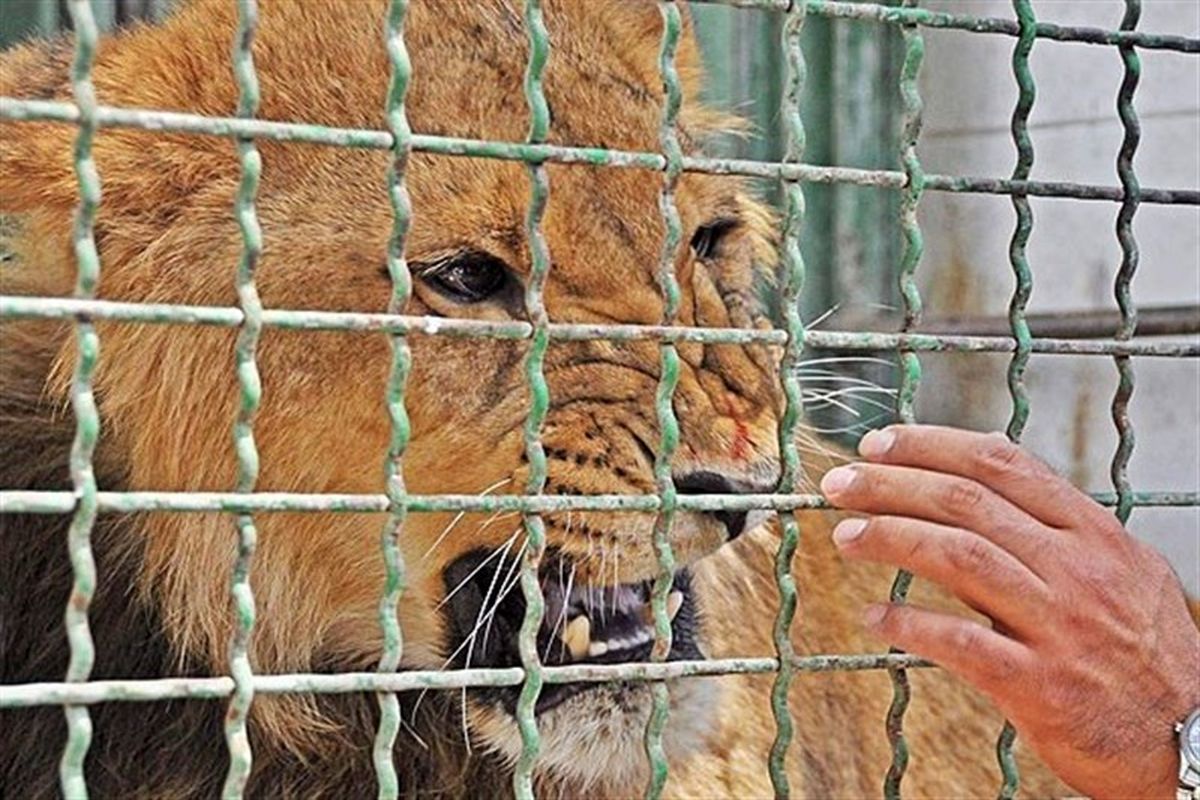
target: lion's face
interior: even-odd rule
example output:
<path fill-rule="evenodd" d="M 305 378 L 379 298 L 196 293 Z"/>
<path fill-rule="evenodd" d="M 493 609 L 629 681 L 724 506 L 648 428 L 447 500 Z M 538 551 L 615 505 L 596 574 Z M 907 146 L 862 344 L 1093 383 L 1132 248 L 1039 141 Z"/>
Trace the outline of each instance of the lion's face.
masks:
<path fill-rule="evenodd" d="M 229 209 L 239 176 L 232 146 L 217 140 L 110 131 L 96 145 L 106 191 L 100 236 L 107 298 L 230 305 L 241 242 Z M 383 311 L 392 292 L 385 261 L 393 215 L 386 190 L 387 153 L 262 141 L 264 176 L 257 203 L 266 242 L 257 282 L 267 308 Z M 267 329 L 257 351 L 265 396 L 254 427 L 261 460 L 258 490 L 379 493 L 391 427 L 384 400 L 392 352 L 385 335 Z M 100 383 L 108 435 L 128 454 L 131 489 L 228 490 L 235 466 L 228 433 L 237 401 L 230 330 L 107 325 Z M 260 609 L 254 652 L 259 671 L 302 670 L 318 663 L 370 669 L 378 659 L 382 515 L 261 514 L 253 580 Z M 519 163 L 415 154 L 406 173 L 414 210 L 405 252 L 415 281 L 407 313 L 465 319 L 522 320 L 531 264 L 524 217 L 531 193 L 526 168 Z M 414 336 L 406 401 L 413 432 L 403 460 L 410 493 L 521 493 L 529 480 L 522 429 L 529 409 L 525 341 Z M 409 580 L 400 608 L 405 669 L 517 665 L 516 631 L 525 610 L 515 578 L 526 538 L 519 515 L 409 513 L 400 541 Z M 552 262 L 543 296 L 554 323 L 658 324 L 664 313 L 657 272 L 664 232 L 659 205 L 661 175 L 646 171 L 551 164 L 550 203 L 542 225 Z M 641 494 L 654 492 L 652 466 L 660 435 L 654 402 L 661 361 L 657 342 L 555 341 L 544 362 L 551 403 L 541 433 L 547 459 L 547 494 Z M 576 512 L 543 514 L 549 549 L 540 575 L 548 613 L 537 643 L 547 663 L 635 661 L 649 655 L 648 589 L 657 568 L 650 513 Z M 662 95 L 657 58 L 661 21 L 653 2 L 563 2 L 545 8 L 554 48 L 546 79 L 554 143 L 657 151 Z M 520 142 L 529 123 L 520 87 L 527 45 L 515 3 L 413 3 L 407 37 L 415 68 L 407 111 L 416 132 Z M 380 128 L 389 67 L 378 34 L 384 3 L 280 1 L 264 5 L 256 46 L 265 118 Z M 776 355 L 764 347 L 684 344 L 674 408 L 682 435 L 671 469 L 681 493 L 769 492 L 778 476 Z M 685 174 L 674 192 L 685 236 L 674 261 L 682 293 L 678 324 L 711 327 L 762 327 L 756 285 L 774 257 L 767 214 L 733 179 Z M 227 2 L 197 0 L 160 30 L 135 32 L 102 51 L 96 71 L 102 102 L 226 113 L 235 103 L 225 55 L 233 24 Z M 228 635 L 229 519 L 223 516 L 155 516 L 147 520 L 143 590 L 162 606 L 176 645 L 222 666 Z M 583 781 L 632 779 L 640 768 L 648 688 L 594 685 L 546 687 L 539 705 L 545 764 L 554 774 Z M 687 566 L 761 521 L 760 515 L 680 513 L 670 536 L 680 571 L 669 605 L 674 615 L 674 659 L 703 657 L 703 599 L 692 592 Z M 506 755 L 520 748 L 512 718 L 515 690 L 472 692 L 468 715 L 475 737 Z M 723 121 L 696 106 L 699 55 L 687 36 L 678 56 L 688 99 L 680 122 L 684 147 L 693 152 Z M 710 697 L 702 682 L 676 687 L 669 745 L 685 749 L 703 736 Z M 66 132 L 58 128 L 5 145 L 28 176 L 67 157 Z M 69 192 L 47 206 L 46 193 L 13 200 L 30 214 L 29 235 L 64 239 Z M 185 40 L 186 64 L 165 59 L 125 76 L 126 52 L 144 46 L 167 52 Z M 57 273 L 34 288 L 68 283 L 70 258 L 56 255 Z"/>

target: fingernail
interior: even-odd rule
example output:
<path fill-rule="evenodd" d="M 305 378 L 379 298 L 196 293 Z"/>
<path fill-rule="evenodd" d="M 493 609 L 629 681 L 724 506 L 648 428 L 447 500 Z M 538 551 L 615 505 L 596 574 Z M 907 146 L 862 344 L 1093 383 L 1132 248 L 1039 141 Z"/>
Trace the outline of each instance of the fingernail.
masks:
<path fill-rule="evenodd" d="M 862 616 L 862 620 L 865 625 L 870 628 L 875 628 L 881 623 L 887 612 L 887 606 L 876 604 L 868 606 L 863 612 Z"/>
<path fill-rule="evenodd" d="M 821 482 L 821 488 L 824 494 L 828 495 L 841 493 L 848 489 L 854 482 L 857 476 L 856 470 L 851 467 L 838 467 L 826 473 Z"/>
<path fill-rule="evenodd" d="M 867 524 L 866 520 L 859 518 L 847 519 L 839 522 L 832 532 L 832 537 L 835 543 L 840 546 L 844 546 L 860 536 L 865 528 Z"/>
<path fill-rule="evenodd" d="M 864 458 L 880 458 L 890 450 L 895 441 L 895 433 L 889 429 L 869 431 L 860 441 L 858 451 Z"/>

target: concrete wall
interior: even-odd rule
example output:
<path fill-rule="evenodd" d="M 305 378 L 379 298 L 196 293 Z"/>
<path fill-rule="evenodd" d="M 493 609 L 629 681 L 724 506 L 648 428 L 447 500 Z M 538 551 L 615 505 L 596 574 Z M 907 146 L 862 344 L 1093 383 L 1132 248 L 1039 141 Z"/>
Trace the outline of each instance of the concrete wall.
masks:
<path fill-rule="evenodd" d="M 1011 70 L 1012 38 L 927 29 L 922 87 L 927 110 L 920 154 L 928 172 L 1008 177 L 1016 160 L 1008 125 L 1017 93 Z M 1117 185 L 1115 159 L 1123 134 L 1114 106 L 1123 66 L 1116 48 L 1038 40 L 1030 60 L 1039 91 L 1030 124 L 1036 155 L 1032 178 Z M 920 214 L 929 248 L 919 274 L 930 314 L 1005 314 L 1013 283 L 1007 250 L 1015 216 L 1009 198 L 927 193 Z M 1108 467 L 1117 439 L 1108 411 L 1117 376 L 1111 359 L 1035 356 L 1026 375 L 1033 408 L 1025 442 L 1088 490 L 1110 490 Z M 1033 312 L 1115 308 L 1111 286 L 1122 256 L 1114 232 L 1117 203 L 1034 198 L 1032 202 L 1035 224 L 1028 252 L 1034 275 Z M 1137 384 L 1131 408 L 1137 440 L 1130 471 L 1135 490 L 1197 490 L 1200 486 L 1200 367 L 1195 360 L 1135 360 Z M 1135 166 L 1144 187 L 1193 188 L 1200 186 L 1200 61 L 1195 56 L 1142 50 L 1143 76 L 1135 100 L 1144 131 Z M 1200 208 L 1145 205 L 1138 212 L 1134 228 L 1143 254 L 1133 293 L 1138 305 L 1200 303 Z M 1005 383 L 1006 356 L 929 356 L 919 406 L 920 418 L 984 429 L 1003 429 L 1010 409 Z M 1200 592 L 1200 509 L 1141 509 L 1134 511 L 1130 529 L 1167 553 L 1191 590 Z M 1042 21 L 1116 28 L 1122 16 L 1123 3 L 1113 0 L 1040 0 L 1034 8 Z M 1145 0 L 1142 30 L 1200 35 L 1200 4 L 1192 0 Z M 935 10 L 1013 17 L 1008 0 L 930 0 L 922 5 Z"/>

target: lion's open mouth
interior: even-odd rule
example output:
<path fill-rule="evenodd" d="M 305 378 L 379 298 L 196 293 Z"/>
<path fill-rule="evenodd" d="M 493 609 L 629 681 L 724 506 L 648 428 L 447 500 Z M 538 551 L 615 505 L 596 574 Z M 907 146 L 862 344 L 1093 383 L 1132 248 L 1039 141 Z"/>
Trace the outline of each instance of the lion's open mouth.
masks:
<path fill-rule="evenodd" d="M 538 651 L 544 664 L 557 665 L 583 662 L 611 664 L 649 660 L 654 638 L 650 596 L 652 581 L 589 587 L 575 582 L 570 559 L 552 552 L 544 560 L 539 576 L 546 609 L 537 638 Z M 442 605 L 448 623 L 450 663 L 457 668 L 519 666 L 518 634 L 527 607 L 519 584 L 520 560 L 504 552 L 476 550 L 456 560 L 444 572 L 447 595 Z M 678 571 L 667 603 L 672 619 L 673 640 L 669 660 L 704 658 L 698 646 L 697 610 L 686 569 Z M 540 713 L 600 684 L 580 683 L 545 685 L 536 709 Z M 481 695 L 497 700 L 513 712 L 519 687 L 480 690 Z"/>

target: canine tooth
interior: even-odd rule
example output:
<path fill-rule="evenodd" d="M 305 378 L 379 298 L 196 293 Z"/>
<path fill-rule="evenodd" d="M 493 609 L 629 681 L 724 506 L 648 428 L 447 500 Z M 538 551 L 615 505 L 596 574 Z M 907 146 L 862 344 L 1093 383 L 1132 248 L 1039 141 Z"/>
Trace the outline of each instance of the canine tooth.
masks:
<path fill-rule="evenodd" d="M 590 619 L 585 615 L 580 615 L 569 622 L 562 635 L 562 641 L 574 659 L 580 659 L 589 652 L 590 631 L 591 627 Z"/>
<path fill-rule="evenodd" d="M 683 593 L 678 590 L 673 590 L 668 594 L 667 601 L 667 612 L 669 620 L 673 620 L 682 606 L 683 602 Z M 640 616 L 642 622 L 653 629 L 654 623 L 654 619 L 652 601 L 647 601 L 642 608 Z"/>
<path fill-rule="evenodd" d="M 609 644 L 606 642 L 591 642 L 588 646 L 587 652 L 589 656 L 596 657 L 605 655 L 609 649 Z"/>
<path fill-rule="evenodd" d="M 668 617 L 673 620 L 682 606 L 684 597 L 681 591 L 675 590 L 668 595 L 667 602 L 667 609 Z"/>

